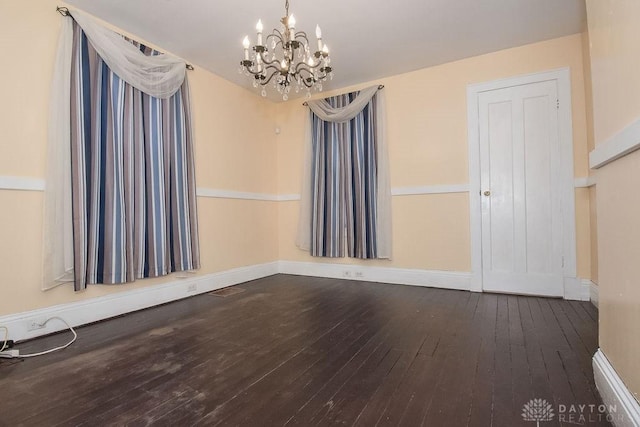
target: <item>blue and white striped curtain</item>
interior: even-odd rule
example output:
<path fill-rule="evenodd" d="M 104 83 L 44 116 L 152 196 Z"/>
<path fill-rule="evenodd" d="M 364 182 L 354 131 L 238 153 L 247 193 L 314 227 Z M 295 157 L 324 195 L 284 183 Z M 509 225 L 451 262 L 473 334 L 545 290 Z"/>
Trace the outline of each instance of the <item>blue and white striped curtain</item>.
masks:
<path fill-rule="evenodd" d="M 168 99 L 154 98 L 134 88 L 114 74 L 98 55 L 79 26 L 74 23 L 73 51 L 71 81 L 71 135 L 72 195 L 75 289 L 80 290 L 94 283 L 112 284 L 130 282 L 140 278 L 162 276 L 172 272 L 194 270 L 200 268 L 196 202 L 193 146 L 188 83 L 186 77 L 181 88 Z M 143 46 L 139 47 L 146 54 L 158 54 Z"/>
<path fill-rule="evenodd" d="M 351 120 L 341 123 L 324 121 L 312 112 L 312 147 L 311 160 L 312 190 L 311 237 L 310 252 L 312 256 L 323 257 L 345 257 L 345 252 L 350 257 L 367 259 L 380 257 L 377 243 L 378 157 L 376 94 L 363 109 Z M 346 107 L 358 96 L 356 92 L 325 99 L 332 108 Z"/>

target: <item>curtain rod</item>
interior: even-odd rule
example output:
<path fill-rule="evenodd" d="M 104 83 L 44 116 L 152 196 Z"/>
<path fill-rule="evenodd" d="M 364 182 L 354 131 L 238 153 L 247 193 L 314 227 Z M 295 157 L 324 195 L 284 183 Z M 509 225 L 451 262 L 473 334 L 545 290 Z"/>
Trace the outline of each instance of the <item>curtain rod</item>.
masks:
<path fill-rule="evenodd" d="M 55 10 L 63 16 L 70 16 L 71 18 L 71 14 L 69 11 L 67 7 L 63 7 L 57 6 Z M 187 63 L 185 65 L 187 70 L 191 70 L 190 71 L 194 70 L 194 68 L 191 64 Z"/>
<path fill-rule="evenodd" d="M 382 85 L 378 85 L 378 90 L 380 90 L 384 88 L 386 86 Z M 306 101 L 301 105 L 305 106 L 308 106 L 308 103 Z"/>

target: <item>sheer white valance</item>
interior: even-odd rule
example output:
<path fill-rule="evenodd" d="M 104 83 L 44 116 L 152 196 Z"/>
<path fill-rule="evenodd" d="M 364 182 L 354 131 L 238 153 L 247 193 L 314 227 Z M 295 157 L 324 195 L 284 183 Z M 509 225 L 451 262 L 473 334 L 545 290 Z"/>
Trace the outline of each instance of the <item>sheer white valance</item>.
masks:
<path fill-rule="evenodd" d="M 392 234 L 391 199 L 389 164 L 386 134 L 386 113 L 384 92 L 376 85 L 361 90 L 353 101 L 343 107 L 332 107 L 326 99 L 311 100 L 307 101 L 307 105 L 315 115 L 322 120 L 337 123 L 348 122 L 357 116 L 366 107 L 376 94 L 376 138 L 378 146 L 377 179 L 377 218 L 376 229 L 378 252 L 378 258 L 390 259 L 392 251 Z M 298 227 L 296 239 L 296 245 L 301 249 L 309 251 L 311 246 L 312 201 L 312 154 L 311 115 L 307 121 L 304 143 L 304 155 L 300 209 Z"/>
<path fill-rule="evenodd" d="M 102 59 L 115 74 L 135 88 L 154 97 L 166 99 L 172 96 L 181 86 L 185 78 L 186 66 L 185 61 L 172 55 L 164 54 L 147 56 L 131 43 L 125 39 L 119 34 L 101 25 L 82 12 L 70 10 L 70 14 L 86 34 L 89 41 Z"/>
<path fill-rule="evenodd" d="M 351 120 L 362 111 L 371 100 L 378 90 L 378 86 L 372 86 L 360 91 L 357 96 L 349 105 L 342 107 L 332 107 L 325 99 L 311 100 L 307 101 L 308 107 L 322 120 L 329 122 L 334 122 L 338 123 L 347 122 Z"/>

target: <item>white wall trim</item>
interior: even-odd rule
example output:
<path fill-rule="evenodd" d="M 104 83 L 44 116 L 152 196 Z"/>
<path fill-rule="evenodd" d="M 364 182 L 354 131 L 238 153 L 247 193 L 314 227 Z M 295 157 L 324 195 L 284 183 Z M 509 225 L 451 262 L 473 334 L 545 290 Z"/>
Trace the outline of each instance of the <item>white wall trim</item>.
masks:
<path fill-rule="evenodd" d="M 277 198 L 278 201 L 297 201 L 301 199 L 301 198 L 300 194 L 285 194 L 281 195 L 278 195 Z"/>
<path fill-rule="evenodd" d="M 469 184 L 453 184 L 451 185 L 434 185 L 426 186 L 404 187 L 397 187 L 392 189 L 391 192 L 392 196 L 418 195 L 433 194 L 465 193 L 469 191 Z"/>
<path fill-rule="evenodd" d="M 279 261 L 278 273 L 307 276 L 344 279 L 373 282 L 420 286 L 459 290 L 469 290 L 471 275 L 467 272 L 462 272 L 393 268 L 347 264 L 337 264 L 313 262 Z"/>
<path fill-rule="evenodd" d="M 589 281 L 590 295 L 590 300 L 592 304 L 599 308 L 599 288 L 597 284 L 592 281 Z"/>
<path fill-rule="evenodd" d="M 568 278 L 564 277 L 564 299 L 568 300 L 585 301 L 590 301 L 590 287 L 591 281 L 587 279 L 575 278 Z"/>
<path fill-rule="evenodd" d="M 600 348 L 593 357 L 594 378 L 596 386 L 606 407 L 614 409 L 616 411 L 609 411 L 612 423 L 617 427 L 636 427 L 640 426 L 640 404 L 630 392 L 609 361 Z"/>
<path fill-rule="evenodd" d="M 592 176 L 575 178 L 574 180 L 574 184 L 575 188 L 587 188 L 596 185 L 596 178 L 594 175 L 590 175 Z"/>
<path fill-rule="evenodd" d="M 589 154 L 589 164 L 592 169 L 597 169 L 626 155 L 636 150 L 640 149 L 640 120 L 639 118 L 617 134 L 597 145 L 593 151 Z"/>
<path fill-rule="evenodd" d="M 172 282 L 103 296 L 0 317 L 0 325 L 6 326 L 9 330 L 9 338 L 18 341 L 29 339 L 67 329 L 61 322 L 51 321 L 45 328 L 34 331 L 28 331 L 28 324 L 34 320 L 41 322 L 53 316 L 58 316 L 64 319 L 72 326 L 77 326 L 98 321 L 150 307 L 245 282 L 277 274 L 278 270 L 278 262 L 268 263 L 233 269 L 211 274 L 186 278 L 177 278 Z"/>
<path fill-rule="evenodd" d="M 447 184 L 443 185 L 430 185 L 406 187 L 396 187 L 391 189 L 391 196 L 397 196 L 419 195 L 440 194 L 465 193 L 469 192 L 469 184 Z M 277 196 L 277 201 L 287 201 L 300 200 L 300 194 L 289 194 L 287 195 L 281 195 Z"/>
<path fill-rule="evenodd" d="M 276 194 L 236 191 L 232 190 L 198 187 L 196 193 L 198 197 L 264 201 L 297 201 L 301 198 L 300 194 Z M 398 187 L 392 189 L 392 196 L 436 194 L 463 193 L 469 191 L 469 184 L 453 184 L 451 185 L 435 185 L 408 187 Z M 45 191 L 45 180 L 37 178 L 6 176 L 0 176 L 0 190 Z"/>
<path fill-rule="evenodd" d="M 45 180 L 43 179 L 30 177 L 8 176 L 0 176 L 0 190 L 10 190 L 33 191 L 44 191 L 45 187 Z"/>
<path fill-rule="evenodd" d="M 273 194 L 235 191 L 231 190 L 205 188 L 198 187 L 196 193 L 198 197 L 213 198 L 235 199 L 246 200 L 269 201 L 278 201 L 278 196 Z"/>
<path fill-rule="evenodd" d="M 28 325 L 34 320 L 40 323 L 53 316 L 58 316 L 64 319 L 72 326 L 78 326 L 98 321 L 233 285 L 250 281 L 280 273 L 296 275 L 406 285 L 430 287 L 445 289 L 472 291 L 472 276 L 470 272 L 413 269 L 318 262 L 277 261 L 273 262 L 238 268 L 211 274 L 199 276 L 186 275 L 182 277 L 176 273 L 172 282 L 49 307 L 0 317 L 0 324 L 9 328 L 10 339 L 21 341 L 64 330 L 65 326 L 59 322 L 51 322 L 46 328 L 33 331 L 28 331 Z M 565 292 L 565 299 L 588 301 L 590 297 L 590 280 L 575 279 L 567 285 L 570 290 Z"/>
<path fill-rule="evenodd" d="M 564 260 L 563 275 L 566 281 L 576 278 L 576 242 L 575 219 L 575 189 L 573 161 L 573 136 L 571 110 L 571 92 L 570 69 L 566 67 L 560 69 L 497 80 L 489 82 L 468 85 L 467 90 L 468 137 L 469 160 L 471 245 L 472 273 L 471 290 L 482 291 L 482 232 L 481 225 L 479 127 L 478 115 L 479 109 L 478 102 L 480 93 L 497 89 L 533 83 L 553 80 L 557 81 L 559 105 L 558 115 L 561 173 L 560 179 L 562 183 L 561 194 L 563 230 L 563 252 Z M 570 284 L 569 289 L 565 284 L 565 290 L 572 289 Z"/>
<path fill-rule="evenodd" d="M 231 190 L 206 188 L 199 187 L 197 190 L 197 197 L 214 198 L 234 199 L 264 201 L 289 201 L 300 200 L 300 194 L 285 194 L 279 195 L 275 194 L 248 192 L 243 192 Z"/>

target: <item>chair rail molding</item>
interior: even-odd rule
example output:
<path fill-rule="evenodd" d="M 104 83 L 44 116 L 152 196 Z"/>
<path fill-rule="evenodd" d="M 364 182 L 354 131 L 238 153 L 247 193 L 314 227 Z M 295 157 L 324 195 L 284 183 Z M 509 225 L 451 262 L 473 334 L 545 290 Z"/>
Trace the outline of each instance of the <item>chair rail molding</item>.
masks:
<path fill-rule="evenodd" d="M 29 177 L 19 176 L 0 176 L 0 190 L 7 190 L 30 191 L 45 191 L 45 180 L 40 178 Z"/>
<path fill-rule="evenodd" d="M 639 118 L 615 135 L 599 144 L 594 148 L 589 155 L 589 160 L 590 168 L 597 169 L 602 167 L 634 151 L 640 149 L 640 118 Z"/>

